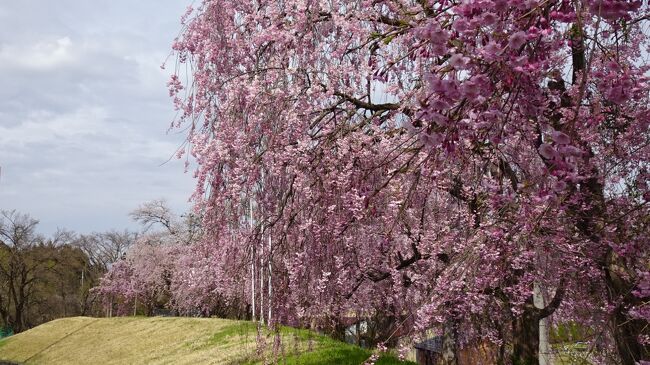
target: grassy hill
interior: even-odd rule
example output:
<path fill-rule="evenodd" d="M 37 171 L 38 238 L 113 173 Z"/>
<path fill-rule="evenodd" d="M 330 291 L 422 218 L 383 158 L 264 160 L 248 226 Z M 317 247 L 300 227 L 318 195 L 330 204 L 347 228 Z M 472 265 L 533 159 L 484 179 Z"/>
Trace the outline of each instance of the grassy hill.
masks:
<path fill-rule="evenodd" d="M 254 364 L 273 363 L 276 358 L 279 364 L 323 365 L 327 364 L 348 365 L 359 365 L 371 355 L 370 351 L 336 341 L 309 331 L 286 328 L 281 329 L 281 343 L 273 353 L 274 334 L 264 328 L 259 339 L 263 346 L 258 346 L 257 330 L 254 323 L 210 318 L 139 317 L 101 318 L 75 317 L 56 320 L 0 341 L 0 364 L 2 360 L 25 364 L 220 364 Z M 394 357 L 382 357 L 377 365 L 412 364 L 399 362 Z"/>

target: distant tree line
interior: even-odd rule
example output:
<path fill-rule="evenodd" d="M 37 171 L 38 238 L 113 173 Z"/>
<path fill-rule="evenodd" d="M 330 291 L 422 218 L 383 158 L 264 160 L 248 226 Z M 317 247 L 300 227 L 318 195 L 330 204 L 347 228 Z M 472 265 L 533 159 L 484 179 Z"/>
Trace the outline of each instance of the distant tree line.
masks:
<path fill-rule="evenodd" d="M 99 304 L 98 296 L 90 289 L 97 285 L 102 275 L 117 261 L 121 258 L 136 239 L 137 234 L 129 231 L 112 231 L 103 233 L 79 234 L 64 230 L 59 230 L 49 238 L 37 233 L 38 221 L 27 214 L 20 213 L 14 210 L 0 210 L 0 325 L 3 331 L 17 333 L 56 318 L 81 315 L 101 316 L 103 309 Z"/>

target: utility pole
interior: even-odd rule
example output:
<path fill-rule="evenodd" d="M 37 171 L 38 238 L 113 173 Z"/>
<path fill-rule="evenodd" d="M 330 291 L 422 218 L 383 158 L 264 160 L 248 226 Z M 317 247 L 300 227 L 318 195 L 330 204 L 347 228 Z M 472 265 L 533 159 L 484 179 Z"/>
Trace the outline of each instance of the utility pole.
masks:
<path fill-rule="evenodd" d="M 255 261 L 256 257 L 255 253 L 255 246 L 251 239 L 251 289 L 252 321 L 256 321 L 255 292 L 255 284 L 256 280 L 255 271 Z M 249 221 L 251 233 L 251 238 L 253 234 L 253 209 L 252 196 L 249 200 Z"/>
<path fill-rule="evenodd" d="M 549 337 L 548 318 L 544 318 L 539 321 L 539 365 L 548 365 L 552 363 L 551 354 L 549 343 Z M 537 308 L 544 308 L 546 304 L 544 298 L 541 286 L 537 281 L 534 284 L 533 298 L 534 306 Z"/>
<path fill-rule="evenodd" d="M 268 311 L 267 322 L 270 326 L 271 323 L 272 305 L 272 239 L 271 232 L 269 229 L 268 236 L 268 292 Z"/>
<path fill-rule="evenodd" d="M 259 268 L 260 276 L 260 324 L 264 325 L 264 245 L 263 234 L 260 234 L 260 270 Z"/>
<path fill-rule="evenodd" d="M 81 314 L 84 315 L 86 311 L 86 301 L 84 297 L 84 275 L 86 267 L 85 263 L 83 268 L 82 268 L 80 285 L 79 302 L 82 312 Z"/>

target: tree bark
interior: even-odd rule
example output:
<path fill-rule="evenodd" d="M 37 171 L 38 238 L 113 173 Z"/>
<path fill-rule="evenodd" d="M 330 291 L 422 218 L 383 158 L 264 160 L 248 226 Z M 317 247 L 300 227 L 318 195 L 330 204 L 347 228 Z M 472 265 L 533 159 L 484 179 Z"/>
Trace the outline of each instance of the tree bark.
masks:
<path fill-rule="evenodd" d="M 513 365 L 538 365 L 539 361 L 539 323 L 540 319 L 538 315 L 538 310 L 533 305 L 531 297 L 525 308 L 524 312 L 513 320 L 513 348 L 512 361 Z"/>
<path fill-rule="evenodd" d="M 553 314 L 562 302 L 565 292 L 566 280 L 561 278 L 552 300 L 543 308 L 536 308 L 534 304 L 534 297 L 531 295 L 525 303 L 524 310 L 521 315 L 514 318 L 512 331 L 513 333 L 513 346 L 512 361 L 513 365 L 539 365 L 540 327 L 540 321 Z"/>
<path fill-rule="evenodd" d="M 605 272 L 605 278 L 610 298 L 613 301 L 620 300 L 610 318 L 612 328 L 612 332 L 622 365 L 635 365 L 641 360 L 650 360 L 650 346 L 640 343 L 639 338 L 646 330 L 648 324 L 644 320 L 632 318 L 626 314 L 628 306 L 639 306 L 643 304 L 641 299 L 634 296 L 632 293 L 633 286 L 617 273 L 624 268 L 618 265 L 614 252 L 609 252 Z"/>
<path fill-rule="evenodd" d="M 604 271 L 608 297 L 610 303 L 618 303 L 610 318 L 610 322 L 612 326 L 612 334 L 615 340 L 620 359 L 622 365 L 635 365 L 641 360 L 650 360 L 650 347 L 639 342 L 639 337 L 647 331 L 648 321 L 630 318 L 625 312 L 632 306 L 641 304 L 639 299 L 632 294 L 633 284 L 617 273 L 626 270 L 626 263 L 621 260 L 617 260 L 610 247 L 600 263 Z M 592 207 L 587 214 L 578 211 L 576 216 L 580 217 L 575 224 L 577 228 L 594 243 L 601 243 L 601 237 L 597 234 L 598 230 L 597 219 L 601 219 L 606 213 L 605 204 L 604 187 L 597 177 L 600 175 L 595 166 L 591 172 L 591 177 L 583 184 Z M 571 30 L 572 74 L 572 84 L 578 84 L 578 72 L 589 71 L 585 55 L 585 47 L 582 27 L 580 23 L 574 23 Z M 583 79 L 581 89 L 587 79 Z M 590 150 L 590 155 L 594 157 L 594 152 Z"/>

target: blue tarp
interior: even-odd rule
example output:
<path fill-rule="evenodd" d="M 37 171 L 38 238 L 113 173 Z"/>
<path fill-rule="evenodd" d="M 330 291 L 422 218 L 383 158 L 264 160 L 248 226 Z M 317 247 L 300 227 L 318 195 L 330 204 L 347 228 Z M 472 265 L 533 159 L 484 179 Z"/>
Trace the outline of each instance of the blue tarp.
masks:
<path fill-rule="evenodd" d="M 14 334 L 13 329 L 10 327 L 0 327 L 0 338 L 11 336 Z"/>

